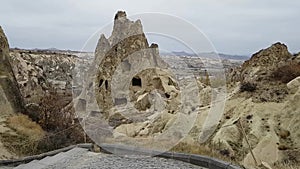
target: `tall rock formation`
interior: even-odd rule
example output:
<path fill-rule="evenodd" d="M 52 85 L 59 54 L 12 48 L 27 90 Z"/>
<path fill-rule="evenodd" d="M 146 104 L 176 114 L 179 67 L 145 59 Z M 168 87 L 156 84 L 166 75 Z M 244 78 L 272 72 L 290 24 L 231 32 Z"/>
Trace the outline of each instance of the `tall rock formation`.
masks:
<path fill-rule="evenodd" d="M 120 10 L 115 16 L 113 30 L 111 35 L 107 40 L 103 34 L 99 40 L 95 53 L 96 65 L 98 66 L 96 82 L 97 90 L 97 101 L 104 110 L 107 111 L 122 100 L 126 102 L 130 100 L 124 96 L 129 94 L 125 92 L 135 75 L 142 70 L 147 68 L 151 69 L 155 67 L 163 68 L 167 65 L 159 58 L 158 49 L 158 45 L 154 44 L 149 45 L 143 30 L 142 25 L 140 20 L 135 21 L 131 21 L 126 17 L 126 13 Z M 125 79 L 129 80 L 127 84 L 119 80 Z M 113 99 L 112 95 L 116 96 Z M 115 88 L 111 89 L 113 85 Z M 123 72 L 120 74 L 117 72 Z M 118 78 L 114 78 L 114 74 L 115 76 Z"/>
<path fill-rule="evenodd" d="M 0 111 L 1 113 L 14 112 L 18 112 L 20 113 L 24 111 L 23 106 L 24 106 L 21 94 L 20 93 L 12 68 L 10 62 L 9 47 L 7 39 L 1 27 L 0 28 L 0 97 L 2 97 L 0 100 Z"/>
<path fill-rule="evenodd" d="M 139 144 L 145 147 L 156 135 L 155 139 L 167 140 L 172 139 L 172 143 L 168 141 L 166 148 L 170 148 L 186 135 L 193 124 L 189 120 L 190 118 L 195 119 L 198 102 L 197 94 L 198 90 L 196 83 L 187 82 L 182 78 L 182 82 L 176 79 L 176 75 L 169 66 L 160 56 L 157 44 L 149 44 L 143 30 L 141 20 L 133 21 L 128 20 L 125 12 L 119 11 L 115 16 L 113 30 L 111 36 L 107 38 L 103 35 L 100 36 L 95 52 L 95 63 L 93 67 L 96 71 L 94 81 L 96 104 L 99 105 L 100 111 L 97 116 L 99 124 L 104 125 L 103 129 L 96 129 L 102 134 L 98 137 L 105 137 L 104 135 L 109 132 L 116 141 L 127 139 L 133 141 L 140 139 L 145 141 L 138 141 L 131 144 Z M 87 100 L 86 113 L 93 112 L 89 110 L 89 104 L 93 104 L 93 100 L 84 98 L 88 98 L 92 92 L 89 91 L 93 85 L 85 85 L 90 89 L 85 90 L 87 94 L 81 94 L 81 98 Z M 92 125 L 86 125 L 87 131 L 92 131 L 89 135 L 93 136 L 96 131 Z M 94 120 L 90 117 L 87 122 Z M 150 145 L 155 147 L 160 145 Z"/>

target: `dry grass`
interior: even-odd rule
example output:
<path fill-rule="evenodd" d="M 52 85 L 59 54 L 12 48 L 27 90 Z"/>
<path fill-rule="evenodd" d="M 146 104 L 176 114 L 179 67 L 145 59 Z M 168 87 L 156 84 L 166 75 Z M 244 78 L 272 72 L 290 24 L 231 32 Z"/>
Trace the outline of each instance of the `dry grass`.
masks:
<path fill-rule="evenodd" d="M 180 142 L 174 147 L 173 147 L 171 151 L 178 152 L 193 154 L 195 154 L 207 156 L 219 159 L 230 162 L 236 163 L 237 162 L 233 162 L 231 158 L 230 158 L 228 154 L 224 154 L 222 155 L 220 150 L 217 150 L 209 147 L 213 147 L 215 146 L 211 146 L 199 144 L 195 142 L 194 143 L 190 143 Z"/>
<path fill-rule="evenodd" d="M 170 151 L 178 152 L 194 154 L 197 154 L 211 157 L 225 161 L 230 162 L 234 164 L 241 165 L 240 163 L 236 161 L 232 159 L 232 158 L 225 154 L 222 154 L 222 150 L 218 150 L 210 147 L 218 147 L 216 146 L 210 145 L 206 145 L 195 143 L 188 143 L 182 142 L 178 144 Z M 284 162 L 280 163 L 276 163 L 272 168 L 273 169 L 300 169 L 300 165 L 298 163 L 288 162 Z M 265 169 L 265 167 L 256 167 L 260 169 Z"/>
<path fill-rule="evenodd" d="M 32 121 L 28 116 L 22 114 L 18 114 L 20 115 L 13 116 L 7 119 L 7 123 L 10 128 L 14 129 L 17 133 L 28 137 L 33 140 L 38 140 L 42 139 L 45 135 L 44 131 L 43 130 L 37 123 Z"/>
<path fill-rule="evenodd" d="M 1 134 L 1 138 L 0 136 L 1 141 L 7 149 L 18 155 L 18 156 L 31 155 L 39 153 L 38 147 L 45 134 L 41 127 L 36 123 L 32 121 L 31 120 L 28 116 L 21 114 L 20 114 L 8 118 L 6 122 L 8 126 L 9 127 L 15 131 L 15 133 L 8 132 L 6 133 Z"/>
<path fill-rule="evenodd" d="M 277 164 L 272 168 L 275 169 L 300 169 L 300 165 L 299 164 L 289 163 L 288 162 L 284 163 Z"/>
<path fill-rule="evenodd" d="M 41 101 L 40 105 L 41 109 L 38 114 L 28 114 L 29 116 L 22 114 L 11 117 L 7 119 L 6 123 L 8 127 L 15 131 L 1 134 L 0 138 L 8 150 L 9 150 L 20 156 L 31 155 L 42 153 L 57 149 L 71 145 L 84 142 L 91 142 L 90 138 L 85 138 L 84 132 L 78 121 L 74 120 L 74 114 L 73 106 L 66 106 L 69 102 L 67 96 L 56 93 L 56 91 L 51 91 L 49 94 L 45 95 Z M 34 119 L 37 121 L 35 123 L 30 119 Z"/>

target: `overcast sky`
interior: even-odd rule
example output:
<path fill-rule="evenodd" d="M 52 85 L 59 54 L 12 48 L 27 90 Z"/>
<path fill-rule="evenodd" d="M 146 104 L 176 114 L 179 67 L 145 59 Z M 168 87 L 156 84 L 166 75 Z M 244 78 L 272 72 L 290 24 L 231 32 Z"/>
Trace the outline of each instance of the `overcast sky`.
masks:
<path fill-rule="evenodd" d="M 84 44 L 90 36 L 106 24 L 110 23 L 113 19 L 115 13 L 119 10 L 125 10 L 128 15 L 132 15 L 145 12 L 155 12 L 168 14 L 180 17 L 195 25 L 205 34 L 215 47 L 217 51 L 221 53 L 249 55 L 278 41 L 287 44 L 291 52 L 300 52 L 300 1 L 296 0 L 290 0 L 286 1 L 282 0 L 185 0 L 181 1 L 163 0 L 153 0 L 149 1 L 135 0 L 2 0 L 0 8 L 0 24 L 4 29 L 7 36 L 11 47 L 28 48 L 53 48 L 77 50 L 81 50 Z M 174 50 L 181 51 L 180 47 L 173 45 Z"/>

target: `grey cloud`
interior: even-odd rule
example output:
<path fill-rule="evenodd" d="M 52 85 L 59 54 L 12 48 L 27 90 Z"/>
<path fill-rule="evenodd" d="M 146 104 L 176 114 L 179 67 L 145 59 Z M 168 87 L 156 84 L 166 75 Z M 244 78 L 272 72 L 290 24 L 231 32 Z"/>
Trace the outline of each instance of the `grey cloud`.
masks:
<path fill-rule="evenodd" d="M 300 15 L 299 9 L 300 5 L 300 1 L 264 0 L 194 0 L 180 1 L 158 0 L 149 1 L 131 0 L 113 1 L 101 0 L 91 0 L 87 1 L 79 0 L 23 0 L 1 0 L 0 23 L 4 28 L 7 34 L 12 47 L 31 48 L 48 48 L 53 47 L 67 49 L 80 50 L 87 39 L 96 31 L 106 24 L 112 21 L 114 13 L 118 10 L 126 10 L 129 15 L 146 12 L 159 12 L 178 16 L 185 19 L 195 25 L 207 35 L 219 52 L 235 54 L 250 54 L 277 41 L 281 41 L 287 44 L 292 52 L 299 52 L 300 36 L 300 23 L 299 19 Z M 175 50 L 182 50 L 177 45 L 170 45 L 168 48 Z"/>

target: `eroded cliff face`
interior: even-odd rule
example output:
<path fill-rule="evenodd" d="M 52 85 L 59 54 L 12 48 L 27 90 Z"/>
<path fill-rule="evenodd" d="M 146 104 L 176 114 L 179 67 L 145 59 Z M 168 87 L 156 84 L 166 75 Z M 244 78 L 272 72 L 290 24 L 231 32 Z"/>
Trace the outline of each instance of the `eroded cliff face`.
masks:
<path fill-rule="evenodd" d="M 34 103 L 38 104 L 40 99 L 48 92 L 51 90 L 55 90 L 61 94 L 66 93 L 71 94 L 72 84 L 72 72 L 76 62 L 80 59 L 74 55 L 59 53 L 55 53 L 39 52 L 27 50 L 11 50 L 10 54 L 11 56 L 13 66 L 13 70 L 21 90 L 21 92 L 25 100 L 26 104 Z"/>
<path fill-rule="evenodd" d="M 58 111 L 62 112 L 62 116 L 66 116 L 62 109 L 68 106 L 70 110 L 72 107 L 71 103 L 73 98 L 72 95 L 72 90 L 73 70 L 77 62 L 83 61 L 74 55 L 61 52 L 30 50 L 15 49 L 11 49 L 10 52 L 11 62 L 13 66 L 13 71 L 24 102 L 25 107 L 27 111 L 25 114 L 29 115 L 32 119 L 38 122 L 42 120 L 44 115 L 42 115 L 48 111 L 52 105 L 52 104 L 56 104 Z M 72 111 L 67 114 L 71 114 L 74 119 L 75 113 L 76 112 Z M 55 101 L 49 98 L 56 97 Z"/>
<path fill-rule="evenodd" d="M 14 75 L 11 64 L 11 58 L 9 54 L 9 47 L 6 36 L 5 35 L 1 27 L 0 28 L 0 88 L 1 94 L 0 96 L 3 97 L 0 102 L 1 102 L 1 113 L 20 113 L 25 111 L 23 106 L 24 106 L 21 94 L 20 93 L 17 82 Z"/>
<path fill-rule="evenodd" d="M 281 43 L 275 43 L 275 44 L 252 55 L 252 56 L 249 60 L 244 62 L 242 66 L 232 71 L 229 77 L 229 81 L 241 82 L 241 89 L 251 91 L 253 92 L 243 93 L 241 96 L 252 97 L 253 101 L 258 102 L 283 102 L 288 93 L 288 90 L 286 86 L 286 83 L 296 77 L 298 76 L 294 74 L 294 77 L 290 78 L 287 77 L 288 80 L 283 80 L 284 78 L 280 76 L 288 76 L 288 74 L 280 74 L 281 69 L 288 65 L 293 64 L 292 62 L 293 57 L 288 50 L 287 46 Z"/>
<path fill-rule="evenodd" d="M 172 73 L 165 61 L 160 57 L 157 43 L 149 45 L 143 30 L 142 25 L 140 20 L 134 21 L 130 21 L 127 17 L 125 12 L 119 11 L 115 16 L 113 30 L 111 36 L 107 38 L 103 35 L 100 36 L 95 52 L 95 61 L 94 65 L 96 68 L 95 87 L 96 101 L 100 108 L 100 112 L 98 112 L 98 116 L 107 122 L 107 128 L 111 133 L 110 137 L 114 139 L 119 140 L 130 138 L 145 139 L 145 142 L 141 141 L 139 144 L 147 144 L 146 138 L 157 138 L 165 132 L 164 137 L 177 137 L 171 141 L 177 141 L 184 136 L 186 131 L 192 124 L 187 124 L 185 120 L 191 114 L 195 115 L 196 110 L 194 100 L 190 99 L 190 103 L 183 105 L 181 100 L 190 98 L 198 99 L 196 96 L 198 90 L 196 81 L 193 86 L 180 84 L 176 81 L 176 75 Z M 87 113 L 96 111 L 89 110 L 88 106 L 83 106 L 87 108 Z M 182 96 L 180 89 L 186 91 L 184 96 Z M 85 96 L 81 95 L 83 101 Z M 91 100 L 86 99 L 87 103 Z"/>
<path fill-rule="evenodd" d="M 155 85 L 151 84 L 153 79 L 146 78 L 146 76 L 150 77 L 150 73 L 152 78 L 157 76 L 159 82 L 159 72 L 166 71 L 165 75 L 170 77 L 172 79 L 171 74 L 168 75 L 168 70 L 161 70 L 167 67 L 164 62 L 160 57 L 158 53 L 158 45 L 154 44 L 149 46 L 148 42 L 142 29 L 141 20 L 131 21 L 126 17 L 126 13 L 119 11 L 115 17 L 112 34 L 107 40 L 102 34 L 97 46 L 95 58 L 99 61 L 96 85 L 97 87 L 97 100 L 107 115 L 113 106 L 121 104 L 125 104 L 125 105 L 131 101 L 136 102 L 139 96 L 144 95 L 143 97 L 148 97 L 147 92 L 151 91 L 146 89 L 149 85 L 155 86 L 151 90 L 163 88 L 161 83 Z M 145 105 L 140 105 L 141 108 L 145 111 L 147 106 Z M 131 99 L 128 94 L 133 91 L 135 92 L 131 94 Z M 171 95 L 171 93 L 163 93 L 163 95 Z M 144 74 L 137 74 L 143 70 Z M 156 68 L 162 68 L 159 70 Z M 142 104 L 148 104 L 147 102 Z"/>
<path fill-rule="evenodd" d="M 9 47 L 7 39 L 1 27 L 0 28 L 0 159 L 5 159 L 17 157 L 15 153 L 10 151 L 6 146 L 12 143 L 7 143 L 4 139 L 5 135 L 9 134 L 13 134 L 14 136 L 18 136 L 18 133 L 15 132 L 15 130 L 11 129 L 8 124 L 7 119 L 20 113 L 25 113 L 24 105 L 23 103 L 23 99 L 19 90 L 18 85 L 13 72 L 11 62 L 11 58 L 9 54 Z"/>
<path fill-rule="evenodd" d="M 240 90 L 234 93 L 230 93 L 225 108 L 223 117 L 219 124 L 218 130 L 214 135 L 207 143 L 217 145 L 218 149 L 228 151 L 228 155 L 244 164 L 248 168 L 254 168 L 255 164 L 254 160 L 249 150 L 251 148 L 258 163 L 266 162 L 272 165 L 284 161 L 299 163 L 300 161 L 299 141 L 300 111 L 299 107 L 300 99 L 298 98 L 300 86 L 299 80 L 300 72 L 300 63 L 297 59 L 297 55 L 294 56 L 289 53 L 285 44 L 277 43 L 266 49 L 262 50 L 255 54 L 239 68 L 235 70 L 231 74 L 231 80 L 240 82 L 235 87 Z M 200 115 L 195 126 L 201 126 L 204 122 Z M 293 79 L 287 83 L 287 79 Z M 242 134 L 244 129 L 246 135 Z M 246 137 L 250 144 L 247 144 Z M 244 86 L 247 82 L 248 86 Z M 255 84 L 255 86 L 248 85 Z"/>

